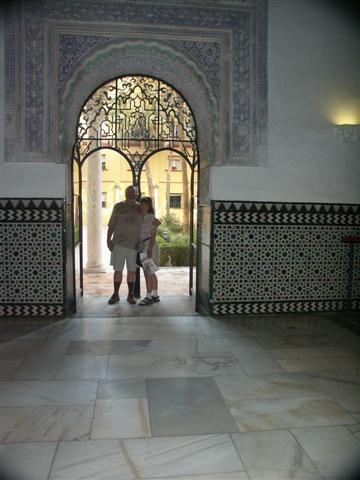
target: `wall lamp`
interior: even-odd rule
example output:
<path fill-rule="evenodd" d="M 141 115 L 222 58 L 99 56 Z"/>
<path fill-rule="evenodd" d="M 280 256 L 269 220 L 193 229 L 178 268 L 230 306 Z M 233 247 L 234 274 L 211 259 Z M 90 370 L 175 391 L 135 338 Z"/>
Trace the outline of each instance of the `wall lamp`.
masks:
<path fill-rule="evenodd" d="M 351 143 L 360 141 L 360 124 L 343 124 L 339 125 L 335 125 L 335 133 L 337 138 L 344 143 Z"/>

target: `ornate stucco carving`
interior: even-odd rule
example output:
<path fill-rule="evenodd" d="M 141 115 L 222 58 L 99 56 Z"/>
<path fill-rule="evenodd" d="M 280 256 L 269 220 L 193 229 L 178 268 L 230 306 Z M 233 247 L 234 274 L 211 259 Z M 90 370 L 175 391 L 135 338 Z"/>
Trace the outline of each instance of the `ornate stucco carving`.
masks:
<path fill-rule="evenodd" d="M 61 146 L 53 143 L 59 141 L 58 104 L 64 102 L 63 94 L 80 66 L 99 49 L 106 50 L 110 45 L 139 41 L 148 45 L 152 42 L 179 54 L 186 65 L 189 61 L 196 65 L 197 74 L 202 73 L 211 89 L 211 94 L 217 100 L 218 120 L 217 135 L 218 151 L 212 161 L 220 163 L 256 165 L 255 149 L 264 142 L 267 118 L 267 73 L 266 68 L 267 48 L 267 0 L 253 0 L 208 2 L 196 0 L 184 3 L 168 0 L 110 1 L 48 0 L 27 2 L 19 0 L 20 7 L 14 7 L 7 12 L 6 27 L 7 157 L 7 161 L 54 160 Z M 148 73 L 140 70 L 130 73 Z M 152 59 L 159 58 L 157 53 Z"/>

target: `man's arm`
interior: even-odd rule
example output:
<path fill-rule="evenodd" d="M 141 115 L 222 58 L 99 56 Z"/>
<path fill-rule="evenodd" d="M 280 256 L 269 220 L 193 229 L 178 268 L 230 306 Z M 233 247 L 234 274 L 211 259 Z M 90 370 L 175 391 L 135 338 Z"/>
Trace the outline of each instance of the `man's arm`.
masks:
<path fill-rule="evenodd" d="M 107 234 L 107 245 L 110 251 L 112 251 L 114 245 L 112 241 L 112 237 L 114 230 L 113 226 L 109 225 L 108 227 Z"/>

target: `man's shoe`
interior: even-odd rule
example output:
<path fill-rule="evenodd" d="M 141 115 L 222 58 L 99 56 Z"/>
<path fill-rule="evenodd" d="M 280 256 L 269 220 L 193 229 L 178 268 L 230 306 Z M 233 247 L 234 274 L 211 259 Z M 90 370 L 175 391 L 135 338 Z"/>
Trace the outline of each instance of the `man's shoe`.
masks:
<path fill-rule="evenodd" d="M 111 305 L 115 304 L 115 303 L 119 302 L 120 299 L 118 294 L 113 294 L 108 301 L 108 304 Z"/>
<path fill-rule="evenodd" d="M 135 305 L 137 303 L 135 297 L 133 296 L 128 296 L 127 298 L 127 302 L 132 305 Z"/>
<path fill-rule="evenodd" d="M 151 299 L 152 303 L 155 303 L 160 302 L 160 297 L 158 296 L 152 296 Z"/>

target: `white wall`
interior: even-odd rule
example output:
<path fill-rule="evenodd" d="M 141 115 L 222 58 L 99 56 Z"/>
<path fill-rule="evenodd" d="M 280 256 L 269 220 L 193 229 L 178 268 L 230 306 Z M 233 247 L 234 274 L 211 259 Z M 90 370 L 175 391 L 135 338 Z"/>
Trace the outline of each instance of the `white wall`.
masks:
<path fill-rule="evenodd" d="M 269 89 L 268 152 L 263 167 L 211 167 L 211 198 L 221 200 L 244 200 L 324 202 L 351 202 L 360 203 L 360 142 L 349 144 L 341 143 L 334 135 L 334 123 L 360 123 L 360 26 L 352 23 L 347 16 L 334 8 L 333 3 L 326 0 L 269 0 L 269 30 L 268 51 Z M 347 2 L 343 2 L 344 9 Z"/>
<path fill-rule="evenodd" d="M 5 98 L 4 94 L 5 90 L 5 63 L 4 26 L 4 21 L 3 12 L 0 6 L 0 198 L 3 194 L 3 187 L 5 178 L 3 169 L 4 163 L 5 147 L 4 140 L 4 123 L 5 119 L 4 102 Z"/>
<path fill-rule="evenodd" d="M 0 197 L 30 197 L 34 198 L 39 197 L 52 197 L 63 198 L 65 195 L 65 189 L 66 169 L 65 165 L 61 164 L 38 162 L 15 163 L 4 163 L 3 168 L 4 181 Z"/>

